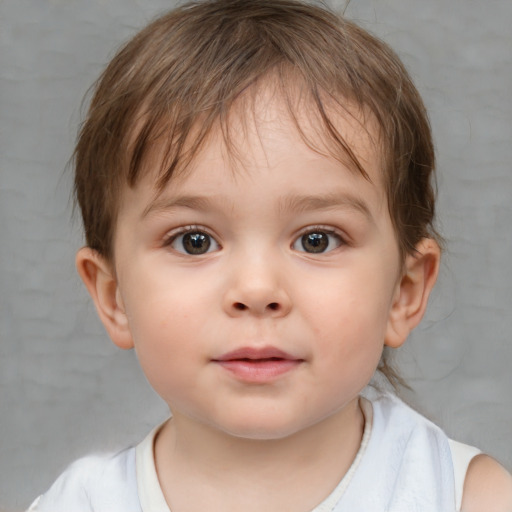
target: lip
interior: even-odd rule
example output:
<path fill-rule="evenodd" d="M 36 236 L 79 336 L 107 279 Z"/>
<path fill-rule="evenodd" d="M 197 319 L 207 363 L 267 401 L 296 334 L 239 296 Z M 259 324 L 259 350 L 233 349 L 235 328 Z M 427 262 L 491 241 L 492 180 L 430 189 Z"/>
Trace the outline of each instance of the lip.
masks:
<path fill-rule="evenodd" d="M 222 355 L 218 358 L 212 360 L 212 362 L 217 364 L 239 380 L 247 382 L 258 383 L 262 383 L 269 382 L 292 371 L 298 367 L 304 360 L 281 350 L 271 346 L 258 348 L 254 347 L 243 347 Z"/>

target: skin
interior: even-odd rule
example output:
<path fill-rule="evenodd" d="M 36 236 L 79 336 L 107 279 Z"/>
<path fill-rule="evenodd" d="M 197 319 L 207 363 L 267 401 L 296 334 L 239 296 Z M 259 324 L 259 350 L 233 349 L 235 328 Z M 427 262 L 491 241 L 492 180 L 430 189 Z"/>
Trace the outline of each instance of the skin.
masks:
<path fill-rule="evenodd" d="M 491 512 L 508 512 L 512 511 L 512 476 L 495 460 L 487 455 L 483 454 L 475 457 L 471 462 L 466 475 L 461 510 L 463 512 L 478 512 L 482 511 Z"/>
<path fill-rule="evenodd" d="M 253 117 L 245 122 L 232 114 L 236 147 L 244 157 L 234 169 L 219 133 L 214 133 L 187 173 L 174 179 L 158 194 L 155 188 L 156 176 L 149 172 L 134 189 L 125 189 L 116 227 L 113 263 L 86 247 L 77 254 L 77 266 L 111 338 L 120 348 L 134 348 L 147 378 L 172 411 L 173 419 L 161 429 L 155 444 L 156 467 L 163 493 L 173 512 L 201 510 L 308 511 L 324 499 L 347 471 L 359 448 L 364 424 L 357 397 L 374 373 L 384 346 L 399 347 L 421 319 L 438 272 L 439 248 L 432 240 L 421 240 L 417 254 L 400 261 L 397 243 L 387 206 L 375 128 L 369 123 L 364 130 L 356 118 L 339 119 L 339 128 L 370 175 L 371 182 L 340 162 L 311 150 L 303 142 L 278 99 L 268 93 L 256 102 Z M 224 355 L 240 348 L 273 347 L 285 352 L 293 362 L 289 371 L 255 381 L 240 377 L 218 362 Z M 187 233 L 202 237 L 211 243 L 205 254 L 187 254 Z M 309 234 L 329 241 L 325 250 L 316 254 L 302 244 Z"/>

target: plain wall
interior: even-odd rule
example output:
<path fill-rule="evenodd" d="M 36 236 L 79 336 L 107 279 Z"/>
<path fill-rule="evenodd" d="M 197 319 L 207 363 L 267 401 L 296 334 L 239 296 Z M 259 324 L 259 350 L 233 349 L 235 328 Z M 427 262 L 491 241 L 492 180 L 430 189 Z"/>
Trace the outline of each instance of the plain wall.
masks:
<path fill-rule="evenodd" d="M 0 510 L 21 510 L 49 486 L 70 461 L 93 450 L 116 449 L 135 443 L 168 414 L 165 406 L 147 384 L 132 353 L 119 351 L 110 343 L 74 270 L 74 253 L 82 242 L 79 223 L 71 221 L 70 185 L 72 173 L 66 169 L 81 116 L 81 98 L 121 42 L 174 2 L 161 0 L 0 0 L 0 391 Z M 510 262 L 512 251 L 512 30 L 512 2 L 465 0 L 352 0 L 346 14 L 391 44 L 404 60 L 428 106 L 438 151 L 440 229 L 447 241 L 441 275 L 426 318 L 399 356 L 401 371 L 414 390 L 405 397 L 458 440 L 479 446 L 512 468 L 512 277 Z"/>

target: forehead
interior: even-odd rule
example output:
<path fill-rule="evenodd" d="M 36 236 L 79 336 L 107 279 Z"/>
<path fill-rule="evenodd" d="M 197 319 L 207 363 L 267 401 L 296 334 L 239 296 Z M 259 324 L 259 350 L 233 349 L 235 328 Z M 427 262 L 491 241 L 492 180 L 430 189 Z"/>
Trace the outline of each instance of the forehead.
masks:
<path fill-rule="evenodd" d="M 145 156 L 140 174 L 155 183 L 157 188 L 163 189 L 169 179 L 175 182 L 181 181 L 192 173 L 205 147 L 215 146 L 219 149 L 218 153 L 236 172 L 249 167 L 257 154 L 262 152 L 270 154 L 276 143 L 308 147 L 320 157 L 331 158 L 377 185 L 384 183 L 385 158 L 382 148 L 381 132 L 375 116 L 368 109 L 348 100 L 339 100 L 329 97 L 312 98 L 310 93 L 301 87 L 300 81 L 283 84 L 270 77 L 260 84 L 255 84 L 246 91 L 221 115 L 209 126 L 199 115 L 187 133 L 178 134 L 186 143 L 177 146 L 175 132 L 166 128 L 164 120 L 156 142 Z M 210 127 L 205 131 L 205 124 Z"/>
<path fill-rule="evenodd" d="M 180 168 L 164 186 L 158 186 L 162 171 L 166 166 L 167 147 L 164 142 L 152 152 L 145 163 L 145 171 L 139 182 L 125 194 L 121 206 L 134 205 L 134 199 L 142 193 L 145 199 L 137 202 L 146 211 L 157 208 L 159 204 L 165 204 L 170 195 L 179 194 L 192 197 L 200 190 L 202 196 L 221 196 L 228 180 L 253 188 L 255 172 L 273 172 L 273 182 L 292 198 L 294 190 L 303 195 L 300 180 L 307 182 L 311 176 L 315 179 L 306 186 L 313 188 L 319 184 L 317 195 L 326 191 L 325 180 L 333 184 L 341 177 L 346 186 L 362 196 L 353 202 L 358 204 L 374 203 L 372 209 L 380 211 L 387 203 L 384 191 L 383 163 L 379 143 L 379 132 L 374 118 L 347 102 L 342 109 L 339 105 L 329 111 L 329 119 L 338 136 L 349 149 L 350 153 L 326 131 L 324 120 L 316 115 L 308 103 L 295 96 L 293 105 L 273 88 L 267 87 L 252 91 L 235 104 L 223 122 L 219 121 L 195 156 L 186 167 Z M 364 169 L 364 176 L 357 167 L 356 163 Z M 265 190 L 259 190 L 260 195 L 265 195 Z M 295 172 L 282 172 L 291 168 Z"/>

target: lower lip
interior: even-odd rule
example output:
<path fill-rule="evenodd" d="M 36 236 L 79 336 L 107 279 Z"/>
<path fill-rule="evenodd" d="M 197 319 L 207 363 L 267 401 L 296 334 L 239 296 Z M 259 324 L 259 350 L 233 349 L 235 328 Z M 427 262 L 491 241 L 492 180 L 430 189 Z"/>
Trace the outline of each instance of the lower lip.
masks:
<path fill-rule="evenodd" d="M 285 359 L 263 359 L 259 360 L 239 359 L 234 360 L 220 361 L 214 361 L 239 379 L 247 382 L 262 383 L 270 381 L 295 369 L 301 364 L 301 360 Z"/>

